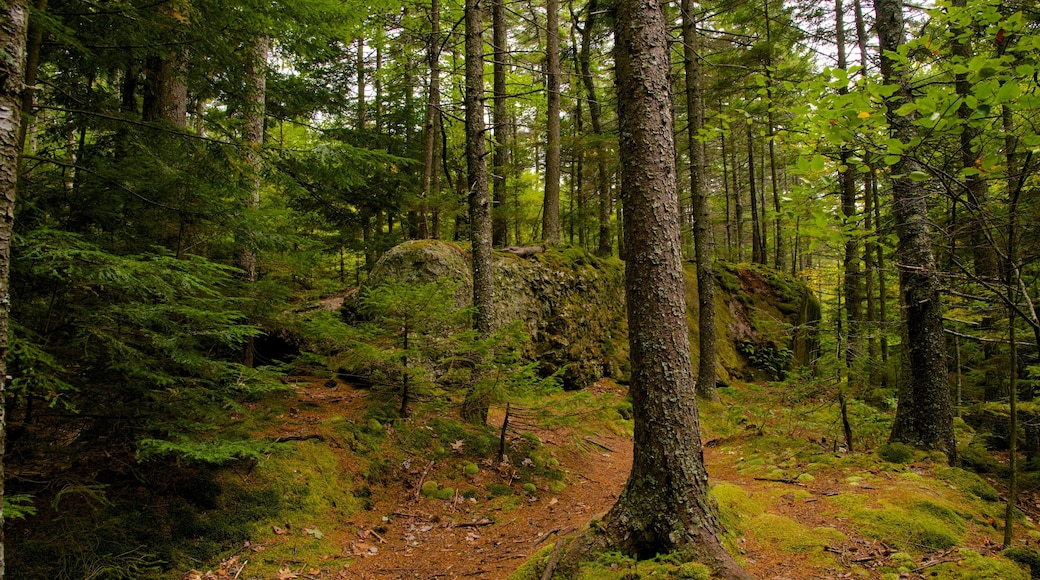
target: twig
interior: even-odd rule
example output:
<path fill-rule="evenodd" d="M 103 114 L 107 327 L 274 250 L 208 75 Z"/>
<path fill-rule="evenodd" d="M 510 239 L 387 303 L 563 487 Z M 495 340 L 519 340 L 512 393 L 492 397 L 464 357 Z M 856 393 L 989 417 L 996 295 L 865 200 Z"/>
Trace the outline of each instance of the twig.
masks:
<path fill-rule="evenodd" d="M 561 528 L 555 528 L 557 529 L 550 530 L 544 533 L 539 535 L 532 543 L 536 545 L 541 543 L 550 536 L 555 533 L 560 532 Z"/>
<path fill-rule="evenodd" d="M 367 532 L 374 536 L 378 539 L 380 543 L 387 543 L 385 539 L 378 533 L 373 529 L 371 529 Z"/>
<path fill-rule="evenodd" d="M 414 494 L 414 499 L 417 500 L 420 498 L 421 492 L 422 487 L 429 472 L 435 462 L 432 459 L 428 464 L 424 470 L 416 487 Z"/>
<path fill-rule="evenodd" d="M 804 484 L 793 479 L 781 478 L 771 478 L 755 477 L 754 480 L 759 481 L 777 482 L 800 486 L 804 487 Z"/>
<path fill-rule="evenodd" d="M 485 518 L 475 522 L 468 522 L 455 524 L 455 527 L 464 528 L 475 527 L 479 527 L 491 525 L 495 523 L 489 519 Z"/>
<path fill-rule="evenodd" d="M 589 443 L 601 448 L 607 451 L 613 453 L 617 451 L 601 443 L 595 441 L 590 438 L 586 437 L 585 436 L 584 440 Z"/>

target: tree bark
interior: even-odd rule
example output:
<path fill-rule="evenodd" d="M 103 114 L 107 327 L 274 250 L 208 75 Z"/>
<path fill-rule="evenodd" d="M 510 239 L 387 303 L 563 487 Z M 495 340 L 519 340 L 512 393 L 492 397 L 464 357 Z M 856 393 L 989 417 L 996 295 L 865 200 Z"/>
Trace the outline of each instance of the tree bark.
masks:
<path fill-rule="evenodd" d="M 718 578 L 749 578 L 719 543 L 717 510 L 709 495 L 701 445 L 686 317 L 669 81 L 668 34 L 662 5 L 656 0 L 618 0 L 615 24 L 615 49 L 619 108 L 623 219 L 626 248 L 626 296 L 632 367 L 631 391 L 634 419 L 634 454 L 632 472 L 616 504 L 604 517 L 602 530 L 588 533 L 574 543 L 566 561 L 575 562 L 584 553 L 614 550 L 642 558 L 678 551 L 711 567 Z"/>
<path fill-rule="evenodd" d="M 547 42 L 546 49 L 547 135 L 542 237 L 546 245 L 555 246 L 562 244 L 562 234 L 560 218 L 561 143 L 560 122 L 560 80 L 559 11 L 558 0 L 546 0 L 547 24 Z"/>
<path fill-rule="evenodd" d="M 846 326 L 847 338 L 845 342 L 845 364 L 849 371 L 849 384 L 854 387 L 860 382 L 859 375 L 855 370 L 862 356 L 862 319 L 861 274 L 859 264 L 858 233 L 854 224 L 857 213 L 855 171 L 850 167 L 851 151 L 844 144 L 839 151 L 840 163 L 845 169 L 840 172 L 838 178 L 840 189 L 845 240 L 843 264 L 844 278 Z M 847 69 L 844 22 L 844 10 L 842 0 L 835 0 L 837 65 L 841 69 Z M 838 94 L 847 94 L 847 88 L 841 87 Z"/>
<path fill-rule="evenodd" d="M 699 361 L 696 391 L 699 396 L 711 400 L 719 400 L 716 388 L 716 352 L 714 282 L 709 211 L 704 178 L 706 167 L 704 143 L 698 138 L 704 122 L 700 66 L 697 53 L 699 42 L 692 0 L 682 0 L 682 33 L 684 49 L 685 85 L 688 115 L 687 136 L 690 155 L 691 208 L 693 215 L 693 234 L 698 294 Z"/>
<path fill-rule="evenodd" d="M 586 91 L 590 120 L 597 145 L 605 132 L 602 125 L 602 106 L 597 95 L 597 90 L 591 64 L 591 41 L 596 15 L 599 9 L 597 0 L 589 0 L 586 10 L 584 27 L 579 27 L 581 38 L 580 43 L 579 62 L 582 82 Z M 604 154 L 596 153 L 597 180 L 596 185 L 596 194 L 598 202 L 598 211 L 599 233 L 596 254 L 601 257 L 609 257 L 612 253 L 613 244 L 611 226 L 611 210 L 613 202 L 610 190 L 610 179 Z M 576 17 L 573 24 L 578 27 Z"/>
<path fill-rule="evenodd" d="M 0 22 L 0 51 L 4 56 L 0 61 L 0 579 L 4 577 L 5 569 L 3 524 L 4 518 L 2 503 L 4 488 L 4 476 L 3 461 L 5 452 L 6 436 L 5 392 L 7 380 L 6 363 L 8 350 L 10 295 L 9 285 L 10 271 L 10 257 L 19 161 L 19 132 L 24 85 L 28 7 L 26 0 L 8 0 L 2 3 L 2 18 Z"/>
<path fill-rule="evenodd" d="M 750 124 L 747 127 L 748 178 L 750 194 L 750 205 L 752 236 L 752 263 L 765 264 L 765 250 L 763 246 L 762 233 L 759 216 L 755 173 L 754 166 L 755 161 L 754 154 L 754 145 L 752 128 Z"/>
<path fill-rule="evenodd" d="M 507 146 L 507 117 L 506 70 L 507 40 L 505 0 L 492 0 L 493 72 L 493 113 L 492 120 L 494 131 L 494 147 L 492 159 L 493 199 L 493 246 L 504 247 L 508 245 L 508 221 L 506 217 L 506 173 L 509 154 Z"/>
<path fill-rule="evenodd" d="M 889 440 L 945 452 L 952 464 L 957 458 L 952 422 L 952 407 L 948 382 L 946 352 L 937 271 L 928 224 L 926 194 L 916 188 L 909 174 L 920 169 L 918 162 L 904 153 L 892 168 L 892 196 L 898 243 L 899 282 L 903 312 L 902 366 L 896 416 Z M 905 144 L 915 136 L 913 117 L 894 114 L 902 103 L 912 100 L 909 82 L 905 72 L 888 56 L 904 43 L 904 26 L 901 0 L 876 0 L 875 6 L 882 74 L 886 84 L 897 86 L 897 92 L 886 102 L 891 136 Z"/>
<path fill-rule="evenodd" d="M 493 332 L 492 306 L 493 293 L 492 264 L 492 235 L 491 208 L 487 168 L 485 158 L 486 151 L 484 113 L 483 9 L 481 0 L 467 0 L 465 8 L 465 114 L 467 177 L 472 248 L 473 290 L 473 304 L 476 311 L 474 326 L 480 336 L 487 337 Z M 484 394 L 471 390 L 468 394 L 462 410 L 463 417 L 470 421 L 482 423 L 487 422 L 488 402 Z"/>
<path fill-rule="evenodd" d="M 431 0 L 430 12 L 431 28 L 427 56 L 430 78 L 427 99 L 426 117 L 424 125 L 424 157 L 423 182 L 418 219 L 418 229 L 419 239 L 431 238 L 428 219 L 429 200 L 434 194 L 435 173 L 439 170 L 436 163 L 437 136 L 440 95 L 440 0 Z"/>

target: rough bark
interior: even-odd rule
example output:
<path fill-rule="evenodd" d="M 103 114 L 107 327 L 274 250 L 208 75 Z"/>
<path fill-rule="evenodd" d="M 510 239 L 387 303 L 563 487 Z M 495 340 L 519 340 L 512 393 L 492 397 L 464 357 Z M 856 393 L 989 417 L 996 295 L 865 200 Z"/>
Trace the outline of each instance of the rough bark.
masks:
<path fill-rule="evenodd" d="M 507 110 L 506 77 L 507 34 L 505 0 L 492 0 L 493 70 L 493 108 L 492 121 L 494 129 L 494 147 L 492 159 L 493 215 L 493 246 L 500 247 L 508 246 L 508 222 L 505 211 L 507 202 L 506 183 L 506 173 L 509 154 L 506 135 L 508 128 Z"/>
<path fill-rule="evenodd" d="M 752 263 L 765 264 L 765 248 L 763 247 L 762 230 L 759 217 L 756 181 L 754 166 L 755 162 L 754 155 L 754 144 L 752 128 L 750 124 L 747 127 L 748 179 L 750 195 L 750 205 L 752 236 L 752 255 L 751 259 Z"/>
<path fill-rule="evenodd" d="M 246 68 L 246 99 L 244 108 L 243 141 L 245 162 L 248 173 L 249 187 L 244 205 L 248 211 L 257 211 L 260 207 L 260 191 L 262 187 L 262 165 L 261 150 L 264 138 L 267 62 L 269 51 L 269 38 L 260 36 L 254 41 Z M 258 273 L 256 250 L 249 241 L 253 236 L 251 232 L 242 232 L 238 244 L 238 265 L 245 273 L 245 280 L 250 283 L 256 282 Z M 243 364 L 249 367 L 253 366 L 255 346 L 251 337 L 245 346 L 243 360 Z"/>
<path fill-rule="evenodd" d="M 626 294 L 632 367 L 631 391 L 634 420 L 634 454 L 632 472 L 615 506 L 604 516 L 602 530 L 587 533 L 575 542 L 566 559 L 570 562 L 591 551 L 616 550 L 645 559 L 661 553 L 682 551 L 691 558 L 709 565 L 720 578 L 750 578 L 723 548 L 717 536 L 720 527 L 713 502 L 708 495 L 707 474 L 704 468 L 686 320 L 670 95 L 668 37 L 664 14 L 659 0 L 619 0 L 615 20 L 615 50 L 619 108 L 623 217 L 626 246 Z"/>
<path fill-rule="evenodd" d="M 481 336 L 489 336 L 493 330 L 493 318 L 492 237 L 491 208 L 487 168 L 485 158 L 486 151 L 484 114 L 483 9 L 481 0 L 466 0 L 465 12 L 465 118 L 467 177 L 472 250 L 473 286 L 473 303 L 476 311 L 474 323 L 475 328 Z M 464 418 L 476 422 L 486 422 L 488 408 L 486 398 L 472 391 L 467 397 L 463 410 Z"/>
<path fill-rule="evenodd" d="M 431 0 L 430 12 L 431 30 L 427 55 L 430 78 L 427 98 L 426 117 L 424 125 L 424 155 L 423 182 L 418 219 L 418 228 L 419 238 L 430 238 L 430 232 L 427 214 L 429 201 L 434 192 L 435 174 L 438 169 L 436 163 L 437 136 L 440 94 L 440 0 Z"/>
<path fill-rule="evenodd" d="M 706 166 L 704 143 L 697 137 L 704 124 L 701 75 L 697 52 L 699 42 L 692 0 L 682 0 L 682 33 L 684 49 L 685 87 L 688 113 L 687 136 L 690 153 L 691 208 L 693 215 L 693 235 L 698 295 L 699 356 L 696 391 L 699 396 L 717 401 L 719 397 L 716 388 L 715 288 L 708 203 L 704 177 Z"/>
<path fill-rule="evenodd" d="M 37 75 L 39 67 L 39 61 L 44 32 L 43 26 L 33 18 L 29 20 L 27 32 L 26 63 L 24 69 L 24 80 L 25 88 L 22 95 L 21 113 L 23 118 L 19 124 L 17 143 L 19 152 L 24 151 L 28 131 L 33 122 L 35 104 Z M 35 9 L 37 13 L 42 14 L 46 12 L 47 0 L 37 0 Z"/>
<path fill-rule="evenodd" d="M 854 369 L 862 357 L 862 298 L 861 293 L 862 277 L 859 265 L 858 234 L 855 230 L 854 219 L 857 214 L 855 173 L 850 164 L 852 154 L 848 147 L 843 145 L 839 150 L 840 164 L 846 168 L 838 176 L 840 191 L 845 239 L 843 260 L 847 341 L 845 341 L 845 364 L 850 369 Z M 844 10 L 842 0 L 835 0 L 837 59 L 838 68 L 843 69 L 847 68 L 844 23 Z M 850 386 L 859 382 L 859 374 L 850 370 L 849 377 Z M 848 91 L 843 86 L 838 92 L 845 95 Z"/>
<path fill-rule="evenodd" d="M 10 304 L 9 284 L 11 243 L 13 228 L 15 197 L 18 177 L 19 137 L 23 91 L 28 8 L 26 0 L 7 0 L 1 4 L 3 17 L 0 21 L 0 53 L 4 54 L 0 61 L 0 580 L 5 575 L 3 525 L 4 515 L 2 507 L 4 474 L 3 466 L 6 438 L 6 420 L 4 399 L 6 384 L 6 362 L 8 347 L 8 320 Z"/>
<path fill-rule="evenodd" d="M 945 340 L 943 327 L 937 270 L 928 223 L 926 196 L 909 176 L 921 168 L 910 155 L 902 155 L 892 168 L 892 201 L 898 239 L 897 255 L 903 326 L 901 371 L 896 416 L 889 440 L 946 452 L 951 462 L 957 458 L 952 423 L 952 407 L 948 382 Z M 916 135 L 912 116 L 900 116 L 893 112 L 912 98 L 908 77 L 888 55 L 905 42 L 901 0 L 875 0 L 876 24 L 882 56 L 881 71 L 886 84 L 895 85 L 899 90 L 886 102 L 891 135 L 905 144 Z"/>
<path fill-rule="evenodd" d="M 598 144 L 605 133 L 602 124 L 602 106 L 597 95 L 597 90 L 591 64 L 591 39 L 597 13 L 599 9 L 597 0 L 589 0 L 586 10 L 584 26 L 579 26 L 575 18 L 574 25 L 581 31 L 580 50 L 578 57 L 582 82 L 584 86 L 588 102 L 589 114 L 593 132 Z M 596 188 L 599 216 L 599 231 L 596 255 L 603 257 L 610 256 L 612 252 L 611 210 L 613 202 L 610 191 L 609 174 L 604 155 L 596 154 L 597 177 Z"/>
<path fill-rule="evenodd" d="M 547 134 L 545 180 L 543 210 L 542 239 L 547 246 L 559 245 L 562 241 L 562 232 L 560 218 L 561 140 L 560 125 L 560 84 L 561 68 L 560 61 L 558 0 L 546 0 L 547 24 L 546 69 L 547 117 L 546 130 Z"/>

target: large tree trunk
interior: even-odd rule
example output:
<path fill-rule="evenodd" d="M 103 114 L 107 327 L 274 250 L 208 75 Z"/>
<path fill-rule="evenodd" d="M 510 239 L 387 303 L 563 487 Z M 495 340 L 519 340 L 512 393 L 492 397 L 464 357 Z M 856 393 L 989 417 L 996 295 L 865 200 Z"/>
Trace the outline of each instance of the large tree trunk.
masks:
<path fill-rule="evenodd" d="M 917 188 L 909 175 L 921 168 L 909 155 L 902 155 L 892 169 L 892 196 L 898 243 L 897 256 L 903 317 L 902 364 L 897 411 L 890 440 L 945 452 L 952 463 L 957 458 L 952 423 L 952 408 L 948 383 L 945 341 L 939 292 L 939 284 L 929 228 L 926 195 Z M 898 91 L 886 102 L 891 135 L 903 143 L 909 142 L 916 134 L 912 116 L 894 114 L 901 104 L 912 100 L 909 82 L 905 74 L 888 55 L 904 43 L 902 0 L 876 0 L 875 5 L 882 74 L 886 84 L 898 86 Z"/>
<path fill-rule="evenodd" d="M 716 389 L 716 342 L 715 327 L 714 280 L 709 213 L 704 177 L 706 166 L 704 143 L 699 139 L 699 134 L 704 125 L 703 104 L 701 89 L 701 75 L 697 52 L 699 42 L 692 0 L 682 0 L 682 32 L 684 48 L 685 86 L 688 113 L 687 136 L 690 154 L 691 209 L 693 214 L 693 233 L 698 293 L 699 361 L 696 388 L 697 394 L 707 399 L 718 400 L 719 396 Z"/>
<path fill-rule="evenodd" d="M 634 419 L 634 456 L 631 474 L 616 504 L 604 517 L 602 530 L 588 533 L 574 543 L 566 562 L 581 558 L 582 553 L 615 550 L 641 558 L 682 550 L 686 557 L 709 565 L 720 578 L 750 578 L 723 548 L 717 536 L 720 527 L 713 502 L 708 495 L 707 475 L 703 462 L 686 317 L 672 123 L 670 113 L 668 36 L 662 5 L 656 0 L 621 0 L 617 3 L 615 48 L 619 106 L 623 217 L 626 246 L 626 295 L 632 367 L 631 391 Z"/>
<path fill-rule="evenodd" d="M 476 312 L 474 324 L 476 330 L 484 338 L 493 332 L 492 305 L 493 292 L 492 265 L 492 236 L 491 209 L 487 167 L 485 159 L 484 87 L 483 60 L 483 9 L 480 0 L 467 0 L 465 10 L 465 113 L 467 176 L 472 247 L 473 289 L 473 302 Z M 481 423 L 486 422 L 488 407 L 486 396 L 471 390 L 463 407 L 463 416 L 468 420 Z"/>
<path fill-rule="evenodd" d="M 561 141 L 560 124 L 560 78 L 561 68 L 560 61 L 558 0 L 546 0 L 547 24 L 547 45 L 546 49 L 547 135 L 542 237 L 545 244 L 551 246 L 562 243 L 562 234 L 560 218 Z"/>
<path fill-rule="evenodd" d="M 24 86 L 24 73 L 28 6 L 26 0 L 8 0 L 3 3 L 0 21 L 0 52 L 6 57 L 0 60 L 0 580 L 4 575 L 4 538 L 3 531 L 4 515 L 2 507 L 4 475 L 3 463 L 6 438 L 5 391 L 7 379 L 6 360 L 8 349 L 8 322 L 10 303 L 9 288 L 10 266 L 10 252 L 13 229 L 15 198 L 18 177 L 19 151 L 19 129 L 21 122 L 21 109 Z"/>

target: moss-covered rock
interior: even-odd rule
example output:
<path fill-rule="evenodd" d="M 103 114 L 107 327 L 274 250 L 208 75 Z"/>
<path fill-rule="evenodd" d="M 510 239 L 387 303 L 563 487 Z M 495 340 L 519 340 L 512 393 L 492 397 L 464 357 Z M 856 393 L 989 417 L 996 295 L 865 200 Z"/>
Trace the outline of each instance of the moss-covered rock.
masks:
<path fill-rule="evenodd" d="M 494 252 L 494 319 L 500 325 L 522 319 L 532 340 L 529 355 L 540 363 L 544 375 L 561 372 L 565 388 L 583 388 L 604 375 L 624 380 L 627 375 L 628 342 L 624 300 L 624 263 L 619 260 L 598 258 L 577 247 L 530 252 L 522 256 L 508 251 Z M 724 385 L 732 376 L 748 379 L 775 379 L 791 365 L 808 364 L 817 348 L 815 325 L 819 319 L 819 302 L 805 284 L 762 267 L 719 263 L 716 273 L 718 284 L 716 293 L 718 377 Z M 366 284 L 372 286 L 388 281 L 425 283 L 440 279 L 457 284 L 454 296 L 459 308 L 470 304 L 472 281 L 470 254 L 465 247 L 449 243 L 424 240 L 403 243 L 383 255 L 372 271 Z M 695 357 L 698 343 L 695 271 L 688 264 L 686 289 L 691 343 Z M 777 353 L 765 359 L 739 352 L 739 344 L 755 344 L 761 352 Z M 343 306 L 348 311 L 355 307 L 348 299 Z"/>

